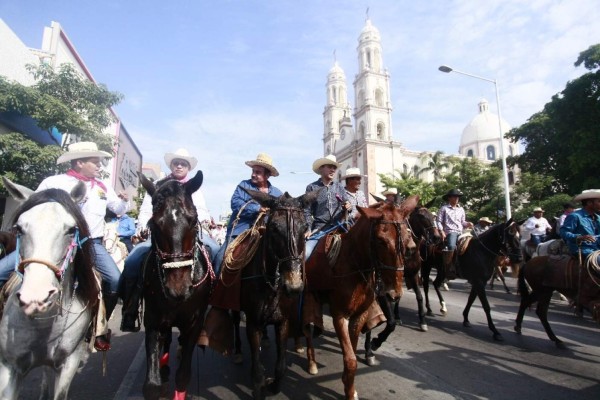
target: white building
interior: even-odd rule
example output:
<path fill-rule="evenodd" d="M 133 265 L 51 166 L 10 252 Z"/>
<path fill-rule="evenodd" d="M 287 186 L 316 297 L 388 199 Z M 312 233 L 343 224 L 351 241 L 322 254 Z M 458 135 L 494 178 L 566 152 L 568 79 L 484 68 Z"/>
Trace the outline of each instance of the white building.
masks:
<path fill-rule="evenodd" d="M 390 74 L 384 67 L 381 37 L 378 29 L 368 19 L 359 36 L 357 49 L 358 63 L 358 71 L 353 82 L 355 106 L 352 110 L 349 100 L 345 73 L 336 61 L 328 73 L 326 87 L 326 105 L 323 113 L 324 123 L 323 143 L 324 147 L 324 154 L 334 154 L 341 165 L 338 176 L 342 176 L 348 167 L 358 167 L 366 177 L 363 181 L 361 189 L 366 193 L 380 194 L 384 189 L 378 176 L 379 173 L 389 174 L 393 171 L 415 174 L 424 167 L 423 156 L 426 152 L 407 150 L 400 141 L 394 140 L 392 124 L 392 108 L 390 92 Z M 489 164 L 500 157 L 499 148 L 498 117 L 490 112 L 488 102 L 483 100 L 479 103 L 480 113 L 464 128 L 457 157 L 476 157 Z M 505 155 L 516 155 L 518 151 L 517 146 L 504 139 Z M 426 172 L 417 176 L 426 181 L 433 181 L 432 172 Z M 502 120 L 502 130 L 505 134 L 511 127 Z"/>

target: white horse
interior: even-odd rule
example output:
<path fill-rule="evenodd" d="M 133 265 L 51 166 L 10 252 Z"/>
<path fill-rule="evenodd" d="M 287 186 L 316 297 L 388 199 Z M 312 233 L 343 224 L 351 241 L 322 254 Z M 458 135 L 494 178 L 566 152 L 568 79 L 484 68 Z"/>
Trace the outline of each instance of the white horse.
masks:
<path fill-rule="evenodd" d="M 29 196 L 5 178 L 5 185 L 13 197 L 25 201 L 16 212 L 14 228 L 17 235 L 17 248 L 19 252 L 17 271 L 2 290 L 7 296 L 0 325 L 0 399 L 17 399 L 23 379 L 31 369 L 42 366 L 44 371 L 40 398 L 49 398 L 47 376 L 49 372 L 55 371 L 54 399 L 66 399 L 71 382 L 86 351 L 85 337 L 98 304 L 100 289 L 94 276 L 91 241 L 85 241 L 89 235 L 88 227 L 76 203 L 82 200 L 85 194 L 85 187 L 82 183 L 75 186 L 70 195 L 63 190 L 49 189 Z"/>

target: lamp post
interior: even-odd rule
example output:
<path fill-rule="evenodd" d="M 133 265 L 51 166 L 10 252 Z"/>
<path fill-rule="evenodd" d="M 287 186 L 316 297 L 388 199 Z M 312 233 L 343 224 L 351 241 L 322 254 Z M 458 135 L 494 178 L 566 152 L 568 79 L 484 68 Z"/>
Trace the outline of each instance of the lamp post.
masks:
<path fill-rule="evenodd" d="M 501 112 L 497 80 L 489 79 L 476 75 L 457 70 L 445 65 L 441 65 L 438 69 L 443 72 L 448 73 L 452 72 L 493 83 L 495 88 L 496 101 L 497 105 L 499 130 L 500 146 L 500 155 L 502 162 L 503 178 L 504 184 L 505 200 L 506 218 L 507 220 L 511 218 L 511 212 L 509 186 L 508 173 L 504 148 L 504 140 L 501 123 Z"/>

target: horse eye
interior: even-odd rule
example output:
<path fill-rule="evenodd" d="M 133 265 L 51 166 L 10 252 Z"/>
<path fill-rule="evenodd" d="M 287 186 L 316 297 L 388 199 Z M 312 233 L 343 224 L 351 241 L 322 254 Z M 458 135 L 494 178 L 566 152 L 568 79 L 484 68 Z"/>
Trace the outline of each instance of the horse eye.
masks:
<path fill-rule="evenodd" d="M 15 224 L 11 229 L 12 233 L 16 235 L 21 235 L 23 234 L 23 230 L 21 226 L 17 224 Z"/>
<path fill-rule="evenodd" d="M 75 226 L 71 227 L 67 230 L 66 235 L 74 235 L 77 229 L 77 228 L 78 227 Z"/>

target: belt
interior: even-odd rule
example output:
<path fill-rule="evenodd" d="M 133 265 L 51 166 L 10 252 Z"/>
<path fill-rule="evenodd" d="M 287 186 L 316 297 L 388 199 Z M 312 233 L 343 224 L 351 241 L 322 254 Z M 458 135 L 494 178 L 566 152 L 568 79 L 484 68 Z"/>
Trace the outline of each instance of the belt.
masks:
<path fill-rule="evenodd" d="M 103 244 L 103 237 L 98 237 L 96 238 L 92 238 L 91 240 L 95 243 L 99 244 Z"/>

